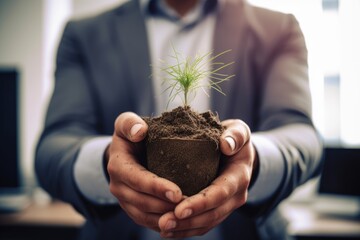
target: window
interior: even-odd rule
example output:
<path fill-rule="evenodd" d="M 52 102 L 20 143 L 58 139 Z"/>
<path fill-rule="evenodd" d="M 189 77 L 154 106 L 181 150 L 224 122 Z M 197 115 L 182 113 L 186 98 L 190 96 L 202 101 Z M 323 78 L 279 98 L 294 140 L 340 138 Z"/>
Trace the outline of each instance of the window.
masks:
<path fill-rule="evenodd" d="M 309 53 L 309 73 L 313 102 L 313 116 L 315 124 L 324 138 L 326 145 L 356 146 L 360 146 L 360 27 L 360 0 L 274 0 L 270 1 L 264 0 L 249 0 L 253 4 L 275 10 L 294 14 L 298 20 L 304 33 Z"/>

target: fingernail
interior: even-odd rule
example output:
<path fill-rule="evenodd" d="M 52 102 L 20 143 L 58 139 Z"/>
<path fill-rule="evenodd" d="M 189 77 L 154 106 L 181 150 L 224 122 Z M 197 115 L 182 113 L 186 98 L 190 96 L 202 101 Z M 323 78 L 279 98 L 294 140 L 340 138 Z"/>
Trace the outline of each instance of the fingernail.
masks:
<path fill-rule="evenodd" d="M 181 217 L 182 218 L 186 218 L 190 216 L 192 214 L 192 210 L 190 209 L 186 209 L 182 212 Z"/>
<path fill-rule="evenodd" d="M 133 125 L 130 131 L 131 136 L 135 136 L 139 131 L 142 127 L 142 124 L 136 123 L 138 124 Z"/>
<path fill-rule="evenodd" d="M 165 194 L 168 199 L 172 202 L 174 202 L 174 193 L 171 191 L 167 191 Z"/>
<path fill-rule="evenodd" d="M 167 222 L 165 226 L 165 230 L 167 231 L 175 228 L 176 226 L 176 222 L 174 220 L 171 220 L 167 221 Z"/>
<path fill-rule="evenodd" d="M 235 144 L 236 146 L 235 140 L 231 137 L 225 137 L 225 139 L 229 145 L 229 146 L 233 152 L 235 149 Z"/>

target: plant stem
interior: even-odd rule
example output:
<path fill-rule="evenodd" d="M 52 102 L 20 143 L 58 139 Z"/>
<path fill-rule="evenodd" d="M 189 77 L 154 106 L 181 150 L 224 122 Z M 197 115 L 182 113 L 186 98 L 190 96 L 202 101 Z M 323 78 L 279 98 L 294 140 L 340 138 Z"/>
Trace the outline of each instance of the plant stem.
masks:
<path fill-rule="evenodd" d="M 187 98 L 188 96 L 188 89 L 184 89 L 184 105 L 187 106 L 188 102 Z"/>
<path fill-rule="evenodd" d="M 207 88 L 211 88 L 225 95 L 222 90 L 219 84 L 230 79 L 233 75 L 229 75 L 219 72 L 220 71 L 234 63 L 235 62 L 225 63 L 216 61 L 214 60 L 231 50 L 226 50 L 212 57 L 212 51 L 203 55 L 198 55 L 193 58 L 188 57 L 183 60 L 179 58 L 180 53 L 176 51 L 174 47 L 173 48 L 174 53 L 173 57 L 177 62 L 173 65 L 167 66 L 161 69 L 169 75 L 169 78 L 165 78 L 164 81 L 169 81 L 169 86 L 163 92 L 170 90 L 168 105 L 170 101 L 174 100 L 177 95 L 183 94 L 184 106 L 188 106 L 189 101 L 188 97 L 189 94 L 199 88 L 203 90 L 205 94 L 209 96 L 206 91 Z M 201 84 L 200 80 L 208 77 L 208 83 Z M 205 68 L 208 63 L 211 70 Z"/>

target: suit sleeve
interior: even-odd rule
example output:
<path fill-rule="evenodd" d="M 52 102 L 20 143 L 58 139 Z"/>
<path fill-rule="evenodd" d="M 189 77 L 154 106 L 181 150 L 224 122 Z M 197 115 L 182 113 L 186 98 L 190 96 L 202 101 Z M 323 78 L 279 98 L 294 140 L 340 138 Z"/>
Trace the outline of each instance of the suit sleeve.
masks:
<path fill-rule="evenodd" d="M 281 170 L 282 177 L 271 197 L 260 203 L 253 204 L 249 203 L 242 211 L 249 213 L 262 219 L 278 204 L 285 198 L 290 195 L 295 188 L 320 172 L 322 156 L 322 141 L 314 127 L 311 118 L 311 99 L 308 78 L 307 51 L 303 35 L 297 22 L 292 15 L 287 15 L 281 27 L 281 32 L 268 55 L 267 59 L 261 71 L 262 80 L 259 116 L 259 122 L 257 130 L 254 134 L 257 143 L 254 143 L 258 152 L 260 161 L 273 161 L 274 158 L 280 158 Z"/>
<path fill-rule="evenodd" d="M 99 134 L 98 127 L 97 110 L 88 76 L 86 69 L 86 63 L 82 54 L 81 47 L 77 40 L 73 23 L 69 23 L 65 28 L 58 50 L 56 63 L 57 65 L 55 75 L 55 85 L 53 94 L 49 104 L 45 122 L 45 127 L 37 146 L 35 162 L 35 168 L 39 184 L 55 198 L 59 199 L 72 204 L 77 210 L 88 218 L 92 218 L 101 217 L 99 208 L 106 208 L 92 204 L 83 197 L 76 185 L 74 178 L 74 163 L 83 144 Z"/>

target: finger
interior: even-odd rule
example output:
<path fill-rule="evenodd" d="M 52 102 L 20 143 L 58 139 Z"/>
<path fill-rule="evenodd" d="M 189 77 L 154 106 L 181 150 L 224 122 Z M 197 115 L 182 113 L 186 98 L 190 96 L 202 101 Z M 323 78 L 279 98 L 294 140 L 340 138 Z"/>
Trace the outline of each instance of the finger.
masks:
<path fill-rule="evenodd" d="M 160 217 L 159 222 L 159 226 L 161 230 L 161 237 L 181 238 L 195 236 L 203 235 L 225 220 L 233 211 L 237 201 L 236 198 L 232 198 L 231 200 L 222 205 L 215 209 L 211 210 L 199 215 L 185 219 L 177 219 L 173 213 L 167 213 Z"/>
<path fill-rule="evenodd" d="M 222 124 L 226 129 L 223 133 L 220 138 L 220 146 L 221 152 L 225 155 L 230 156 L 240 151 L 241 148 L 249 141 L 251 133 L 249 127 L 243 121 L 236 119 L 238 120 L 226 120 L 222 122 Z"/>
<path fill-rule="evenodd" d="M 206 215 L 193 218 L 194 219 L 179 220 L 175 228 L 167 230 L 160 229 L 160 231 L 161 237 L 166 238 L 174 238 L 179 239 L 196 236 L 201 236 L 206 234 L 223 221 L 230 215 L 228 214 L 223 216 L 215 221 L 208 222 L 212 219 L 211 214 L 207 215 Z M 198 224 L 198 222 L 202 222 L 202 224 Z M 161 221 L 162 216 L 159 221 Z M 198 227 L 201 226 L 203 227 Z"/>
<path fill-rule="evenodd" d="M 173 212 L 169 212 L 161 216 L 159 220 L 159 226 L 162 232 L 171 232 L 202 228 L 213 227 L 219 224 L 232 212 L 233 208 L 232 208 L 234 200 L 231 200 L 221 205 L 217 208 L 207 211 L 202 214 L 198 215 L 185 219 L 178 219 Z"/>
<path fill-rule="evenodd" d="M 142 118 L 136 114 L 131 112 L 126 112 L 121 114 L 116 118 L 114 129 L 115 127 L 115 134 L 120 137 L 127 139 L 133 142 L 138 142 L 142 141 L 145 137 L 148 130 L 148 126 Z"/>
<path fill-rule="evenodd" d="M 149 213 L 153 213 L 164 214 L 164 213 L 174 209 L 175 205 L 172 203 L 160 199 L 147 194 L 135 191 L 124 184 L 118 184 L 115 190 L 113 190 L 112 194 L 116 196 L 120 202 L 128 202 L 135 207 L 144 212 Z"/>
<path fill-rule="evenodd" d="M 110 191 L 116 193 L 117 185 L 123 183 L 134 190 L 154 196 L 174 203 L 178 203 L 182 198 L 182 193 L 179 187 L 174 183 L 166 179 L 159 177 L 153 173 L 148 171 L 141 165 L 135 162 L 129 160 L 125 161 L 121 161 L 121 167 L 118 167 L 117 161 L 111 161 L 111 158 L 108 164 L 108 171 L 111 179 L 110 184 Z"/>
<path fill-rule="evenodd" d="M 162 232 L 163 231 L 170 231 L 174 230 L 177 226 L 178 219 L 176 217 L 173 211 L 169 212 L 168 212 L 161 216 L 159 219 L 158 225 Z"/>
<path fill-rule="evenodd" d="M 244 204 L 246 200 L 247 187 L 249 183 L 250 179 L 250 175 L 248 169 L 238 164 L 229 163 L 221 175 L 212 182 L 211 185 L 206 188 L 197 194 L 190 197 L 179 203 L 176 207 L 174 211 L 177 218 L 183 219 L 200 214 L 214 208 L 216 208 L 223 204 L 231 198 L 236 198 L 236 205 L 234 205 L 234 209 Z"/>
<path fill-rule="evenodd" d="M 172 238 L 177 239 L 190 237 L 197 236 L 201 236 L 205 234 L 211 230 L 211 228 L 207 227 L 205 228 L 192 229 L 184 231 L 165 232 L 161 232 L 160 234 L 162 238 Z"/>
<path fill-rule="evenodd" d="M 158 222 L 161 215 L 152 213 L 146 213 L 141 211 L 132 205 L 131 203 L 124 202 L 119 204 L 121 207 L 127 214 L 136 224 L 147 227 L 159 232 L 160 230 L 158 226 Z"/>
<path fill-rule="evenodd" d="M 230 214 L 219 215 L 220 217 L 215 219 L 213 218 L 214 214 L 209 212 L 209 214 L 206 214 L 189 219 L 183 220 L 178 220 L 174 228 L 169 229 L 165 230 L 160 227 L 161 235 L 163 237 L 179 238 L 183 238 L 195 236 L 200 236 L 205 234 L 212 229 L 225 220 Z M 162 216 L 159 221 L 159 222 L 163 221 Z"/>

